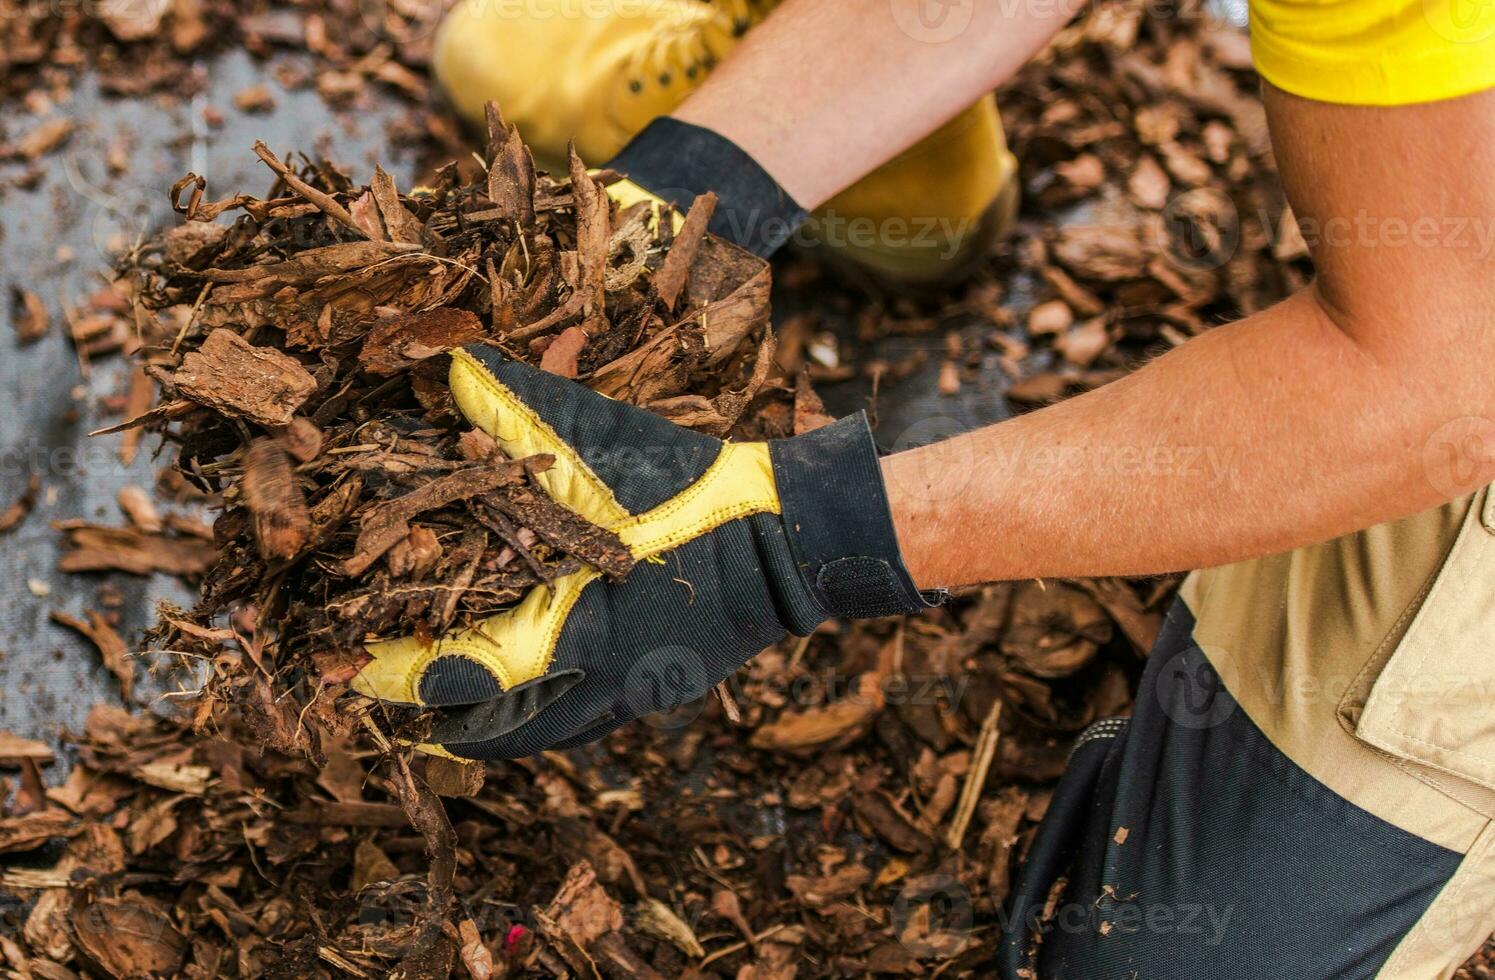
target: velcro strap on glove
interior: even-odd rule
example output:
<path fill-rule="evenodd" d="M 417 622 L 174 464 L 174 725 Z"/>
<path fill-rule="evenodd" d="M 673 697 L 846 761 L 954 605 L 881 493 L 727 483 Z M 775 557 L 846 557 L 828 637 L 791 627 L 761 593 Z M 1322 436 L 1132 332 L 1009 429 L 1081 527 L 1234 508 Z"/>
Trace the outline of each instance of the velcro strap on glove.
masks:
<path fill-rule="evenodd" d="M 865 413 L 857 413 L 813 432 L 769 445 L 791 552 L 805 586 L 829 617 L 868 618 L 910 613 L 942 603 L 947 595 L 943 590 L 921 592 L 912 581 L 901 556 L 876 449 Z"/>

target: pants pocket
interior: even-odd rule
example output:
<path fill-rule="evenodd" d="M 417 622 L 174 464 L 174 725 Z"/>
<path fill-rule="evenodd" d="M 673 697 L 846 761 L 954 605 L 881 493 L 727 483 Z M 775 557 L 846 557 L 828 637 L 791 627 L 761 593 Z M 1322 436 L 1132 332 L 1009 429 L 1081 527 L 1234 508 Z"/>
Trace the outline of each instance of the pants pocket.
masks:
<path fill-rule="evenodd" d="M 1495 496 L 1488 488 L 1475 495 L 1451 550 L 1410 615 L 1406 629 L 1383 656 L 1374 658 L 1338 706 L 1341 721 L 1359 740 L 1381 751 L 1414 775 L 1483 814 L 1495 818 L 1495 642 Z"/>

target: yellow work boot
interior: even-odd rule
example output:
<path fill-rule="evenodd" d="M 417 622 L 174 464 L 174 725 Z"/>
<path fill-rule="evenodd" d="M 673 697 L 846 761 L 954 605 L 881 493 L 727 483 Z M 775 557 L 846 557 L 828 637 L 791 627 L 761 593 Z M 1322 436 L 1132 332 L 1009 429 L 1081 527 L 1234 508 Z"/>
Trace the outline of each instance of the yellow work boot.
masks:
<path fill-rule="evenodd" d="M 747 0 L 714 4 L 699 0 L 650 0 L 646 3 L 597 4 L 579 0 L 528 0 L 520 4 L 483 0 L 461 0 L 444 19 L 435 39 L 434 74 L 459 113 L 474 126 L 483 125 L 485 101 L 494 100 L 544 166 L 565 161 L 568 141 L 574 141 L 579 155 L 591 165 L 606 162 L 652 119 L 669 113 L 699 84 L 757 18 Z"/>
<path fill-rule="evenodd" d="M 776 4 L 779 0 L 664 0 L 612 4 L 607 12 L 583 0 L 527 0 L 524 4 L 463 0 L 446 16 L 435 41 L 434 74 L 459 112 L 474 125 L 482 125 L 485 101 L 495 101 L 543 165 L 555 170 L 564 161 L 567 143 L 573 140 L 582 159 L 598 165 L 610 159 L 652 119 L 669 114 Z M 879 278 L 910 284 L 945 281 L 960 274 L 1012 223 L 1018 198 L 1015 161 L 1007 148 L 994 101 L 987 97 L 833 199 L 815 213 L 797 238 L 836 263 L 869 270 Z"/>
<path fill-rule="evenodd" d="M 811 251 L 839 262 L 847 261 L 884 279 L 913 285 L 948 281 L 967 271 L 1014 222 L 1020 198 L 1016 160 L 1008 148 L 994 99 L 989 95 L 813 212 L 798 239 L 813 242 Z"/>

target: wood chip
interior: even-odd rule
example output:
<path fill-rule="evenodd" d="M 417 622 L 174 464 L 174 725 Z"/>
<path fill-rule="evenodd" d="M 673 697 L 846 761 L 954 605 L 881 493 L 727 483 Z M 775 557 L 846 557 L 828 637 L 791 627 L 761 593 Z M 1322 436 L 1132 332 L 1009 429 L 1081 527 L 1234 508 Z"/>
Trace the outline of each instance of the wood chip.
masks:
<path fill-rule="evenodd" d="M 0 731 L 0 765 L 12 767 L 19 765 L 21 760 L 28 759 L 42 765 L 50 764 L 54 759 L 54 754 L 51 748 L 43 742 L 24 738 L 9 732 Z"/>
<path fill-rule="evenodd" d="M 343 570 L 346 575 L 359 575 L 410 532 L 408 521 L 421 513 L 522 481 L 529 470 L 549 457 L 541 457 L 533 461 L 519 462 L 495 462 L 456 471 L 431 481 L 405 495 L 372 508 L 363 519 L 354 555 L 344 562 Z"/>
<path fill-rule="evenodd" d="M 229 415 L 267 426 L 284 427 L 317 387 L 314 379 L 297 361 L 279 351 L 250 344 L 241 336 L 223 327 L 211 332 L 199 350 L 188 353 L 171 379 L 173 386 L 186 398 Z"/>
<path fill-rule="evenodd" d="M 385 378 L 407 369 L 415 364 L 454 349 L 482 340 L 486 336 L 482 324 L 473 313 L 463 310 L 443 308 L 387 318 L 377 322 L 370 331 L 359 354 L 359 365 L 371 374 Z"/>
<path fill-rule="evenodd" d="M 578 359 L 587 342 L 587 334 L 579 327 L 570 327 L 563 331 L 547 346 L 539 366 L 544 370 L 565 378 L 575 378 L 578 371 Z"/>
<path fill-rule="evenodd" d="M 244 471 L 241 484 L 244 502 L 254 519 L 254 532 L 261 556 L 268 559 L 289 559 L 294 557 L 308 544 L 312 529 L 305 496 L 292 471 L 290 458 L 280 443 L 268 437 L 254 440 L 247 449 L 243 462 Z"/>
<path fill-rule="evenodd" d="M 106 668 L 115 676 L 120 686 L 122 699 L 128 703 L 132 698 L 135 676 L 135 663 L 123 639 L 102 615 L 92 610 L 86 612 L 86 621 L 61 611 L 55 610 L 50 613 L 52 620 L 81 634 L 96 647 Z"/>
<path fill-rule="evenodd" d="M 41 296 L 33 291 L 12 287 L 12 315 L 17 341 L 23 345 L 34 343 L 46 335 L 50 325 L 50 317 Z"/>
<path fill-rule="evenodd" d="M 675 310 L 680 295 L 684 289 L 690 270 L 695 261 L 718 203 L 717 195 L 709 192 L 695 198 L 676 237 L 675 242 L 654 280 L 656 291 L 667 308 Z"/>

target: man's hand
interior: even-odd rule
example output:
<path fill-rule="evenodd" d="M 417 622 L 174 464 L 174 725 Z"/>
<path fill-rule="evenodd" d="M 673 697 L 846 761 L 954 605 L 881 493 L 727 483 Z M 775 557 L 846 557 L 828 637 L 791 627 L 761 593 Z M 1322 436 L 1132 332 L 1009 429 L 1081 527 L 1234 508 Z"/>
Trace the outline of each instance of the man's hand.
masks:
<path fill-rule="evenodd" d="M 886 616 L 927 606 L 903 567 L 866 419 L 858 415 L 803 437 L 772 443 L 723 443 L 504 357 L 495 347 L 476 346 L 454 353 L 450 387 L 463 414 L 513 458 L 549 453 L 556 463 L 537 478 L 556 501 L 618 535 L 639 563 L 622 582 L 585 568 L 532 591 L 517 607 L 427 644 L 414 637 L 369 645 L 373 658 L 353 683 L 370 696 L 441 709 L 427 748 L 467 758 L 518 757 L 592 741 L 633 719 L 701 697 L 751 657 L 789 632 L 805 635 L 828 616 Z"/>

